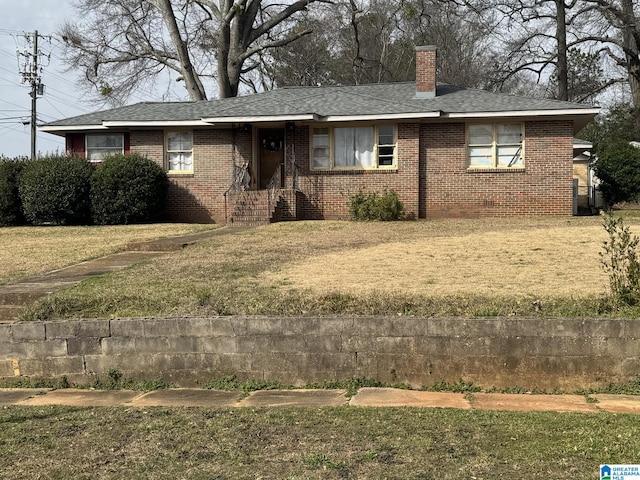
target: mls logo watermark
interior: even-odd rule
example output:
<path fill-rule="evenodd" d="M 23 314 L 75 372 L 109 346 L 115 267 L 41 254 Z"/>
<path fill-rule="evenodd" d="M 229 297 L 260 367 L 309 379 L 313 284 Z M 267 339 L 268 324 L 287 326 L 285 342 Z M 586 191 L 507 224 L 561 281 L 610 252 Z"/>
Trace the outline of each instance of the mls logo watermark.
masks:
<path fill-rule="evenodd" d="M 600 480 L 640 480 L 640 465 L 629 465 L 622 464 L 618 465 L 600 465 Z"/>

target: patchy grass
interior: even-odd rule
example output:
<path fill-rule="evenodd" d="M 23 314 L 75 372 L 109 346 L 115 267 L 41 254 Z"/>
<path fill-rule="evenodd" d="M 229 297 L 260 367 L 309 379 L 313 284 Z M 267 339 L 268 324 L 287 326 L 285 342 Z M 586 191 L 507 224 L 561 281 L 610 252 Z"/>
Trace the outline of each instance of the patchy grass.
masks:
<path fill-rule="evenodd" d="M 158 479 L 190 478 L 195 479 L 333 479 L 348 478 L 371 479 L 395 478 L 410 479 L 548 479 L 561 471 L 566 479 L 596 479 L 599 465 L 605 463 L 636 463 L 640 449 L 640 438 L 637 434 L 637 416 L 605 413 L 583 414 L 540 412 L 506 412 L 407 408 L 280 408 L 276 409 L 130 408 L 12 407 L 0 409 L 0 477 L 8 480 L 25 478 Z"/>
<path fill-rule="evenodd" d="M 342 222 L 296 222 L 276 224 L 232 235 L 216 237 L 172 255 L 170 262 L 160 259 L 120 272 L 93 279 L 49 297 L 27 311 L 22 319 L 172 315 L 332 315 L 336 314 L 442 316 L 510 316 L 514 315 L 555 316 L 638 316 L 639 308 L 617 310 L 607 297 L 608 279 L 601 267 L 598 254 L 605 236 L 600 217 L 541 217 L 517 219 L 450 220 L 382 223 Z M 640 217 L 625 211 L 625 223 L 634 231 L 640 231 Z"/>
<path fill-rule="evenodd" d="M 179 224 L 146 224 L 142 225 L 108 226 L 71 226 L 23 227 L 0 227 L 0 284 L 12 282 L 31 275 L 54 270 L 79 262 L 123 250 L 128 243 L 196 232 L 217 227 L 213 225 Z"/>

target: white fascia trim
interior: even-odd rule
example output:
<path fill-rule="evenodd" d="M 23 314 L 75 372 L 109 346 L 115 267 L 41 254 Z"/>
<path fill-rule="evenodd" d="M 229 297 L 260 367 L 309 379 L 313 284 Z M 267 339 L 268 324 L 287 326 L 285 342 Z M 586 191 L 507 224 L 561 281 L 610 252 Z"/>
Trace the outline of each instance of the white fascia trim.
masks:
<path fill-rule="evenodd" d="M 42 126 L 38 127 L 38 131 L 49 132 L 60 132 L 73 131 L 96 130 L 104 130 L 108 128 L 103 125 L 85 125 L 83 126 Z"/>
<path fill-rule="evenodd" d="M 595 115 L 599 113 L 601 109 L 567 109 L 565 110 L 542 110 L 520 111 L 481 112 L 451 113 L 443 115 L 448 118 L 481 118 L 504 117 L 524 117 L 547 116 L 584 115 Z"/>
<path fill-rule="evenodd" d="M 103 125 L 108 128 L 121 127 L 171 127 L 204 126 L 210 126 L 210 124 L 201 120 L 187 120 L 185 121 L 111 121 L 103 122 Z"/>
<path fill-rule="evenodd" d="M 394 120 L 411 119 L 434 118 L 438 118 L 442 116 L 442 112 L 437 111 L 435 112 L 425 112 L 409 113 L 391 114 L 369 115 L 330 116 L 322 117 L 322 121 L 331 122 L 364 121 L 377 121 Z"/>
<path fill-rule="evenodd" d="M 294 121 L 300 121 L 317 120 L 318 116 L 314 114 L 301 114 L 299 115 L 284 115 L 262 116 L 225 117 L 216 117 L 202 118 L 202 122 L 207 122 L 204 124 L 229 123 L 248 123 L 271 122 Z"/>

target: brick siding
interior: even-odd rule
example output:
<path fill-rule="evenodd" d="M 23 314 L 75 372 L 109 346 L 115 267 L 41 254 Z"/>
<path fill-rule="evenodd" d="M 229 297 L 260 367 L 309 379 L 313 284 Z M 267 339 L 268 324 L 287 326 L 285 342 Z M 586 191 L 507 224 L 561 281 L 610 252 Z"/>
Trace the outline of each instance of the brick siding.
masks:
<path fill-rule="evenodd" d="M 409 218 L 417 218 L 418 212 L 419 126 L 415 124 L 398 124 L 398 170 L 324 171 L 312 171 L 309 167 L 309 128 L 298 128 L 296 134 L 296 160 L 300 168 L 299 187 L 305 195 L 307 201 L 303 211 L 306 219 L 339 219 L 348 217 L 349 198 L 360 191 L 381 193 L 385 190 L 394 190 L 404 204 L 406 213 Z"/>
<path fill-rule="evenodd" d="M 193 174 L 170 174 L 170 186 L 167 215 L 169 220 L 176 221 L 204 223 L 226 223 L 224 195 L 232 181 L 234 159 L 237 164 L 249 161 L 251 157 L 251 132 L 227 129 L 198 129 L 193 131 Z M 164 131 L 133 131 L 131 135 L 131 151 L 147 156 L 166 168 L 164 153 Z M 231 147 L 234 140 L 237 146 L 235 150 Z"/>
<path fill-rule="evenodd" d="M 398 166 L 397 170 L 330 171 L 311 171 L 309 165 L 309 128 L 301 125 L 287 131 L 286 142 L 287 162 L 295 161 L 298 171 L 298 187 L 304 195 L 296 204 L 298 218 L 313 219 L 338 219 L 348 217 L 349 198 L 359 191 L 378 192 L 393 190 L 399 195 L 409 218 L 471 217 L 529 215 L 572 215 L 572 125 L 570 121 L 541 120 L 525 122 L 525 168 L 512 171 L 496 170 L 478 172 L 467 168 L 465 123 L 398 123 Z M 171 184 L 168 215 L 170 220 L 225 223 L 225 193 L 232 181 L 233 165 L 251 161 L 252 155 L 252 131 L 221 129 L 196 129 L 193 138 L 194 172 L 187 175 L 170 175 Z M 164 166 L 164 131 L 131 131 L 131 152 L 147 156 Z M 293 172 L 288 164 L 287 186 L 293 181 Z M 235 152 L 231 145 L 234 141 L 237 146 Z M 228 204 L 227 215 L 233 207 Z"/>
<path fill-rule="evenodd" d="M 425 208 L 426 218 L 433 218 L 539 215 L 572 215 L 572 125 L 570 121 L 533 121 L 525 123 L 525 168 L 512 171 L 498 170 L 476 171 L 468 170 L 466 152 L 464 123 L 448 124 L 424 124 L 421 130 L 421 157 L 425 160 L 424 189 L 426 193 Z"/>

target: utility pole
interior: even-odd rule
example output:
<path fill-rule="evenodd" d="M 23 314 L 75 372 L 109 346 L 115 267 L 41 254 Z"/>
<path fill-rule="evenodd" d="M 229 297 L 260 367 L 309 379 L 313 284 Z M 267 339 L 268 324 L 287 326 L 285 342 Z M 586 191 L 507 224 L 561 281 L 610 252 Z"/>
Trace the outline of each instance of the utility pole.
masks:
<path fill-rule="evenodd" d="M 25 34 L 25 38 L 28 42 L 32 40 L 33 48 L 32 53 L 27 50 L 18 53 L 18 57 L 24 57 L 23 62 L 20 62 L 20 74 L 22 77 L 22 83 L 28 83 L 31 87 L 30 93 L 31 99 L 31 118 L 30 122 L 31 138 L 31 159 L 35 161 L 37 154 L 36 146 L 37 126 L 37 99 L 44 94 L 44 86 L 41 81 L 42 68 L 39 61 L 40 57 L 44 55 L 39 49 L 38 43 L 40 35 L 37 30 L 30 34 Z"/>
<path fill-rule="evenodd" d="M 34 73 L 31 85 L 31 96 L 32 100 L 31 105 L 31 160 L 36 160 L 36 141 L 37 131 L 36 127 L 37 115 L 37 90 L 40 80 L 38 73 L 38 33 L 37 29 L 34 33 L 33 52 L 33 71 Z"/>

